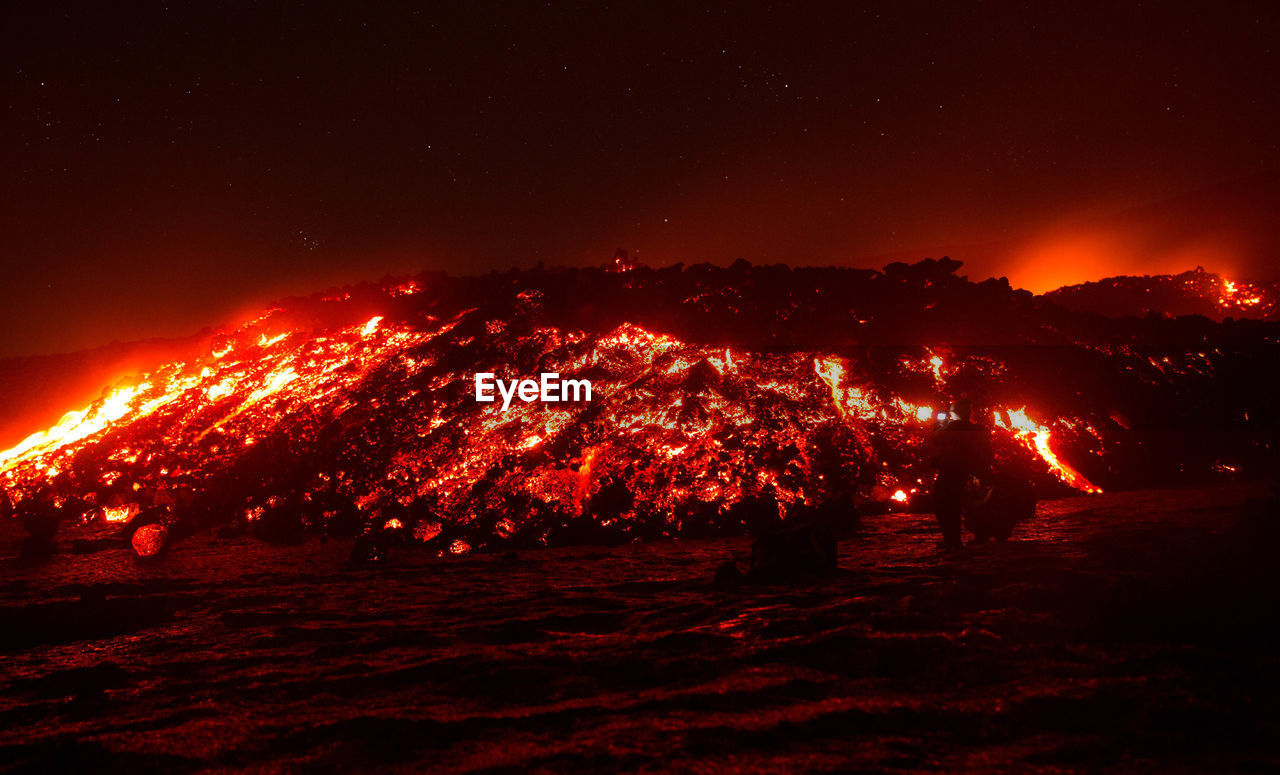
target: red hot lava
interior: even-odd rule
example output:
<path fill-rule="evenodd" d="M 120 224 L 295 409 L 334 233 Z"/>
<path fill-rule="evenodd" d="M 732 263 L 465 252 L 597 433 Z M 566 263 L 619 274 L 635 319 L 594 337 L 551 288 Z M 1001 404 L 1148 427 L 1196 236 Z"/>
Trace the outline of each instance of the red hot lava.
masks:
<path fill-rule="evenodd" d="M 676 333 L 747 306 L 755 270 L 735 269 L 749 281 L 736 288 L 727 277 L 629 267 L 625 274 L 585 270 L 484 278 L 422 278 L 296 302 L 303 311 L 277 309 L 209 342 L 203 351 L 105 391 L 99 400 L 0 454 L 0 480 L 13 503 L 52 501 L 65 517 L 125 522 L 146 511 L 177 523 L 296 524 L 308 529 L 351 532 L 363 525 L 390 526 L 454 554 L 499 544 L 531 545 L 608 538 L 703 534 L 742 527 L 737 505 L 748 499 L 772 498 L 784 514 L 833 502 L 903 504 L 928 487 L 927 443 L 936 411 L 983 384 L 1001 463 L 1020 467 L 1041 484 L 1100 492 L 1078 466 L 1105 451 L 1106 435 L 1119 427 L 1102 404 L 1073 412 L 1037 409 L 1030 395 L 1018 396 L 1022 366 L 981 348 L 960 345 L 851 348 L 847 338 L 817 349 Z M 994 293 L 1020 315 L 1038 314 L 1026 295 L 953 277 L 954 265 L 832 276 L 848 284 L 879 284 L 915 301 L 904 313 L 927 317 L 947 294 L 985 299 Z M 671 329 L 625 317 L 625 302 L 606 313 L 548 313 L 550 288 L 597 283 L 620 295 L 679 292 L 699 317 L 674 321 Z M 591 402 L 477 404 L 473 377 L 482 372 L 523 375 L 549 372 L 592 381 Z M 804 278 L 786 268 L 792 288 L 778 295 L 777 321 L 810 307 L 876 337 L 873 323 Z M 511 289 L 503 304 L 474 303 L 485 284 Z M 380 303 L 384 314 L 355 315 Z M 1087 355 L 1104 346 L 1071 345 Z M 884 330 L 900 330 L 885 314 Z"/>

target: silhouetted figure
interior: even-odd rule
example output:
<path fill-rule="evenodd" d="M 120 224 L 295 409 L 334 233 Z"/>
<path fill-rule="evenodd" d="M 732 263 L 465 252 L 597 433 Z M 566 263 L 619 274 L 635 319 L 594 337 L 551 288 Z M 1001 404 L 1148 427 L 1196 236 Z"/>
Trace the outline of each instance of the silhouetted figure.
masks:
<path fill-rule="evenodd" d="M 770 486 L 747 510 L 747 523 L 754 540 L 751 547 L 750 564 L 744 580 L 760 583 L 786 583 L 810 581 L 835 571 L 837 566 L 837 544 L 829 526 L 820 520 L 815 510 L 803 507 L 794 508 L 785 520 L 780 516 L 775 490 Z"/>
<path fill-rule="evenodd" d="M 838 566 L 838 547 L 826 513 L 810 507 L 798 506 L 792 509 L 786 519 L 782 518 L 775 488 L 770 484 L 760 494 L 747 497 L 734 506 L 733 514 L 747 529 L 753 539 L 748 568 L 744 574 L 731 559 L 722 562 L 715 572 L 714 582 L 717 586 L 727 588 L 746 583 L 781 584 L 814 582 L 836 571 Z"/>
<path fill-rule="evenodd" d="M 736 587 L 742 584 L 744 580 L 743 575 L 733 560 L 725 560 L 718 566 L 714 576 L 714 583 L 717 587 L 726 588 L 731 588 Z"/>
<path fill-rule="evenodd" d="M 835 572 L 838 565 L 838 545 L 828 526 L 802 519 L 799 524 L 790 525 L 770 534 L 757 537 L 751 548 L 751 562 L 745 580 L 761 583 L 789 583 L 813 581 Z"/>
<path fill-rule="evenodd" d="M 944 549 L 959 549 L 963 545 L 961 533 L 967 490 L 972 478 L 986 476 L 989 472 L 992 455 L 990 430 L 971 421 L 971 403 L 963 398 L 952 407 L 950 418 L 940 421 L 932 442 L 931 462 L 938 472 L 934 487 L 935 514 L 942 529 Z"/>
<path fill-rule="evenodd" d="M 989 539 L 999 541 L 1008 539 L 1017 525 L 1034 517 L 1038 500 L 1028 472 L 1006 466 L 1006 470 L 994 470 L 989 478 L 985 476 L 983 483 L 989 485 L 980 499 L 967 505 L 964 516 L 965 525 L 972 533 L 975 540 L 981 542 Z"/>
<path fill-rule="evenodd" d="M 55 501 L 52 491 L 47 487 L 43 487 L 34 495 L 19 502 L 15 509 L 27 534 L 20 545 L 21 556 L 28 558 L 48 557 L 56 551 L 54 540 L 59 528 L 62 515 L 60 507 Z"/>

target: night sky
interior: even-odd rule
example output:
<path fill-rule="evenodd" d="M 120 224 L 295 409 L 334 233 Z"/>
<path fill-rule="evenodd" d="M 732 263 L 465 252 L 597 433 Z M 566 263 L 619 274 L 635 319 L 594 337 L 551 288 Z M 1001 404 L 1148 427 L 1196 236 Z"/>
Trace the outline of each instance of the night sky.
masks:
<path fill-rule="evenodd" d="M 417 9 L 331 11 L 325 4 L 246 10 L 249 4 L 96 4 L 79 9 L 10 2 L 3 12 L 3 296 L 0 300 L 0 355 L 68 351 L 116 340 L 179 335 L 231 321 L 277 296 L 422 269 L 467 273 L 514 266 L 601 264 L 622 246 L 652 265 L 706 261 L 876 266 L 888 259 L 952 255 L 975 277 L 1002 275 L 1035 290 L 1116 273 L 1207 268 L 1260 279 L 1276 279 L 1280 16 L 1271 4 L 1204 3 L 1197 6 L 988 3 L 943 11 L 934 3 L 722 6 L 426 3 Z"/>

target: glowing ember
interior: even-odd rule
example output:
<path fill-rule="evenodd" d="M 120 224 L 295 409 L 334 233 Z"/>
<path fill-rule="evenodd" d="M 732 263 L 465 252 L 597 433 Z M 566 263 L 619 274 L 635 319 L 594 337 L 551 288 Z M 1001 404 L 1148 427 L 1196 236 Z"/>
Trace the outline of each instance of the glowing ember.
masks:
<path fill-rule="evenodd" d="M 893 501 L 901 503 L 905 503 L 908 499 L 907 493 L 903 490 L 900 489 L 895 491 L 891 497 Z"/>
<path fill-rule="evenodd" d="M 1265 292 L 1258 288 L 1246 283 L 1240 283 L 1224 278 L 1221 282 L 1221 291 L 1218 303 L 1222 308 L 1242 307 L 1246 308 L 1260 306 L 1264 301 Z"/>
<path fill-rule="evenodd" d="M 414 528 L 413 533 L 415 540 L 421 542 L 425 542 L 435 539 L 442 531 L 442 527 L 440 523 L 436 522 L 424 522 L 417 523 Z"/>
<path fill-rule="evenodd" d="M 163 550 L 168 536 L 168 530 L 161 524 L 148 524 L 140 527 L 133 533 L 131 544 L 138 557 L 144 558 L 155 557 Z"/>
<path fill-rule="evenodd" d="M 866 390 L 860 387 L 846 387 L 842 385 L 845 375 L 845 366 L 835 357 L 819 357 L 814 360 L 814 371 L 830 389 L 834 406 L 842 417 L 869 419 L 878 416 L 884 407 L 877 406 L 875 401 L 868 395 Z"/>
<path fill-rule="evenodd" d="M 108 522 L 119 523 L 126 522 L 139 512 L 139 506 L 135 503 L 131 503 L 120 506 L 107 507 L 103 509 L 103 519 Z"/>
<path fill-rule="evenodd" d="M 845 406 L 844 391 L 841 385 L 844 374 L 844 367 L 836 358 L 814 358 L 814 371 L 828 386 L 831 392 L 833 405 L 842 416 L 847 416 L 848 412 Z"/>
<path fill-rule="evenodd" d="M 394 286 L 387 292 L 392 296 L 406 296 L 415 294 L 421 291 L 421 285 L 416 281 L 410 280 Z"/>
<path fill-rule="evenodd" d="M 944 360 L 940 355 L 934 355 L 929 358 L 929 363 L 931 367 L 935 382 L 940 385 L 944 383 L 942 371 Z"/>

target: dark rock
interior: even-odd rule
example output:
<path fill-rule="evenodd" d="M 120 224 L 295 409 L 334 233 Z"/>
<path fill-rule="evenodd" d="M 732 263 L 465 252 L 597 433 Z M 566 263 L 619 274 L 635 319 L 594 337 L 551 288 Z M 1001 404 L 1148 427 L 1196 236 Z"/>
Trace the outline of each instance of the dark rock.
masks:
<path fill-rule="evenodd" d="M 830 529 L 823 525 L 811 523 L 785 529 L 755 538 L 752 547 L 751 564 L 746 576 L 748 581 L 763 583 L 786 583 L 810 581 L 833 573 L 837 569 L 838 551 L 836 541 Z"/>
<path fill-rule="evenodd" d="M 743 583 L 743 575 L 735 563 L 731 560 L 726 560 L 718 566 L 714 576 L 714 583 L 717 587 L 730 588 L 738 586 Z"/>
<path fill-rule="evenodd" d="M 357 537 L 349 557 L 349 563 L 354 566 L 385 563 L 388 559 L 387 548 L 380 535 L 372 534 L 367 534 Z"/>

